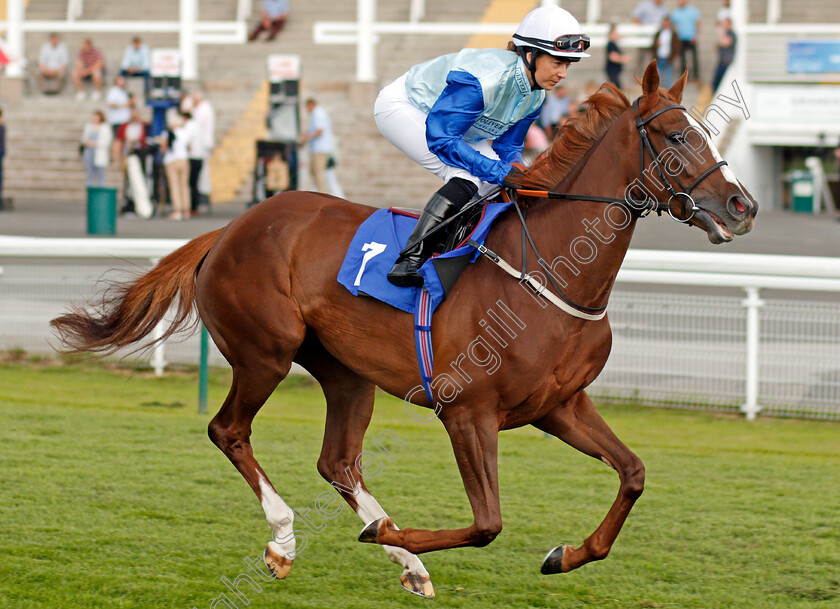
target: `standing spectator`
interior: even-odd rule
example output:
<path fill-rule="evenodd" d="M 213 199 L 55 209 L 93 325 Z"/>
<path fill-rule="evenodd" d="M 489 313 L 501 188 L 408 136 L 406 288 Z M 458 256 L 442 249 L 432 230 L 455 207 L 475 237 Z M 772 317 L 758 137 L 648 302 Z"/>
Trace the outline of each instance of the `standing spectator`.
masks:
<path fill-rule="evenodd" d="M 605 70 L 608 80 L 617 87 L 621 89 L 620 76 L 624 64 L 630 61 L 630 57 L 622 52 L 618 44 L 620 37 L 616 24 L 611 24 L 608 36 L 609 41 L 607 45 Z"/>
<path fill-rule="evenodd" d="M 190 202 L 190 189 L 189 184 L 190 170 L 189 149 L 192 139 L 195 135 L 194 124 L 189 114 L 179 113 L 170 119 L 168 123 L 168 130 L 161 135 L 161 148 L 166 175 L 173 211 L 167 218 L 174 220 L 187 220 L 191 217 Z"/>
<path fill-rule="evenodd" d="M 680 44 L 681 69 L 684 73 L 688 66 L 686 54 L 690 51 L 693 57 L 693 69 L 691 73 L 692 79 L 699 83 L 700 75 L 698 55 L 696 43 L 700 32 L 700 24 L 701 14 L 695 6 L 686 4 L 688 0 L 679 0 L 679 7 L 671 13 L 670 18 L 675 28 Z"/>
<path fill-rule="evenodd" d="M 631 15 L 632 21 L 637 24 L 659 26 L 664 18 L 669 15 L 669 10 L 663 0 L 643 0 L 636 5 Z M 640 48 L 638 51 L 635 71 L 639 73 L 650 60 L 650 50 L 646 48 Z"/>
<path fill-rule="evenodd" d="M 306 100 L 306 108 L 309 115 L 309 124 L 306 133 L 300 137 L 300 144 L 309 143 L 310 171 L 315 183 L 316 190 L 323 193 L 331 193 L 327 183 L 326 176 L 327 164 L 333 152 L 333 135 L 329 116 L 313 97 Z"/>
<path fill-rule="evenodd" d="M 568 114 L 570 103 L 565 85 L 559 83 L 547 96 L 539 118 L 540 124 L 549 140 L 553 139 L 564 115 Z"/>
<path fill-rule="evenodd" d="M 90 98 L 95 101 L 100 99 L 103 81 L 104 67 L 104 59 L 102 53 L 93 46 L 91 39 L 88 38 L 83 40 L 76 64 L 71 76 L 77 91 L 76 99 L 80 101 L 85 98 L 84 86 L 83 82 L 89 80 L 93 81 L 94 89 Z"/>
<path fill-rule="evenodd" d="M 85 125 L 82 137 L 83 153 L 82 155 L 87 177 L 86 186 L 104 186 L 105 171 L 109 163 L 110 149 L 113 137 L 112 131 L 106 123 L 104 113 L 98 110 L 93 113 L 91 122 Z"/>
<path fill-rule="evenodd" d="M 141 167 L 146 174 L 146 158 L 148 151 L 146 147 L 146 137 L 147 125 L 142 119 L 138 110 L 132 106 L 130 110 L 130 120 L 122 125 L 117 129 L 114 147 L 117 156 L 121 161 L 121 171 L 125 173 L 123 193 L 123 205 L 120 213 L 131 213 L 135 211 L 134 202 L 134 195 L 127 172 L 127 160 L 130 155 L 137 156 Z"/>
<path fill-rule="evenodd" d="M 209 195 L 210 189 L 209 163 L 207 161 L 215 144 L 215 110 L 199 89 L 192 93 L 191 99 L 193 104 L 191 113 L 195 132 L 190 139 L 190 172 L 189 176 L 190 196 L 190 207 L 192 215 L 197 215 L 200 207 L 209 207 L 208 203 L 202 203 L 202 194 Z"/>
<path fill-rule="evenodd" d="M 718 31 L 718 42 L 717 46 L 718 52 L 718 62 L 715 72 L 712 85 L 713 92 L 717 90 L 727 69 L 734 59 L 737 38 L 732 28 L 732 23 L 729 18 L 725 18 L 721 24 Z"/>
<path fill-rule="evenodd" d="M 717 25 L 720 27 L 726 19 L 732 20 L 732 14 L 730 6 L 730 0 L 723 0 L 723 6 L 719 10 L 717 14 L 716 21 Z"/>
<path fill-rule="evenodd" d="M 672 62 L 676 55 L 675 39 L 670 18 L 666 15 L 663 19 L 661 25 L 654 38 L 654 50 L 660 77 L 661 86 L 665 88 L 670 88 L 672 84 L 673 76 Z"/>
<path fill-rule="evenodd" d="M 0 109 L 0 209 L 4 209 L 5 205 L 2 197 L 3 185 L 3 161 L 5 156 L 6 146 L 6 132 L 2 109 Z"/>
<path fill-rule="evenodd" d="M 128 93 L 125 89 L 125 78 L 120 75 L 115 77 L 113 86 L 108 91 L 106 95 L 107 113 L 107 121 L 111 126 L 115 137 L 119 128 L 131 119 L 131 113 L 132 101 Z"/>
<path fill-rule="evenodd" d="M 253 32 L 249 35 L 249 41 L 254 41 L 263 31 L 268 31 L 267 41 L 273 40 L 283 27 L 288 16 L 289 10 L 289 0 L 264 0 L 259 23 Z"/>
<path fill-rule="evenodd" d="M 51 33 L 48 41 L 43 44 L 40 50 L 37 76 L 40 90 L 44 94 L 51 95 L 60 93 L 66 82 L 69 59 L 67 48 L 56 33 Z"/>
<path fill-rule="evenodd" d="M 121 68 L 120 75 L 127 77 L 142 77 L 144 80 L 144 95 L 148 97 L 149 80 L 151 64 L 150 53 L 148 46 L 142 43 L 141 37 L 135 36 L 132 40 L 131 44 L 126 47 L 121 63 Z"/>

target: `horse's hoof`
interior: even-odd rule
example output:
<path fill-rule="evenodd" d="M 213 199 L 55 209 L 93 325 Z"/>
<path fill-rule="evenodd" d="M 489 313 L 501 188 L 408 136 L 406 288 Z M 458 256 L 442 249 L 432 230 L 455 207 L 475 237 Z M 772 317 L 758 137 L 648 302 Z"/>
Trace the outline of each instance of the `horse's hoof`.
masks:
<path fill-rule="evenodd" d="M 391 518 L 386 517 L 374 521 L 370 523 L 363 529 L 358 538 L 358 541 L 365 543 L 378 543 L 377 539 L 379 535 L 380 529 L 382 526 L 396 530 L 396 528 Z"/>
<path fill-rule="evenodd" d="M 264 560 L 269 570 L 275 575 L 276 579 L 283 579 L 287 577 L 293 565 L 293 560 L 289 559 L 267 547 L 264 556 Z"/>
<path fill-rule="evenodd" d="M 556 547 L 549 552 L 543 561 L 540 571 L 543 575 L 562 573 L 562 563 L 564 552 L 566 546 L 559 546 L 561 547 Z"/>
<path fill-rule="evenodd" d="M 429 574 L 404 573 L 400 578 L 401 583 L 404 588 L 413 594 L 426 598 L 431 599 L 435 596 L 434 590 Z"/>

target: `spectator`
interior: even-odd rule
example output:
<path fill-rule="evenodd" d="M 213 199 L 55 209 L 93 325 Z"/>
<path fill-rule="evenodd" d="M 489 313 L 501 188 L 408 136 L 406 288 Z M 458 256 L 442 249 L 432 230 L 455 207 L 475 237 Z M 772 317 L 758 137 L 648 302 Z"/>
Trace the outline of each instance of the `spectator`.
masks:
<path fill-rule="evenodd" d="M 663 0 L 642 0 L 635 7 L 631 15 L 633 23 L 648 25 L 659 25 L 664 17 L 668 16 L 669 10 L 665 5 Z"/>
<path fill-rule="evenodd" d="M 91 39 L 84 39 L 72 74 L 72 78 L 77 91 L 76 99 L 80 101 L 85 98 L 84 86 L 83 82 L 89 80 L 93 82 L 94 90 L 90 98 L 95 101 L 100 99 L 103 81 L 104 67 L 104 60 L 101 52 L 93 46 Z"/>
<path fill-rule="evenodd" d="M 5 207 L 2 196 L 3 186 L 3 161 L 5 156 L 6 132 L 2 109 L 0 109 L 0 209 L 4 209 Z"/>
<path fill-rule="evenodd" d="M 119 128 L 131 119 L 131 113 L 132 101 L 128 93 L 125 89 L 125 78 L 120 75 L 115 77 L 113 86 L 108 91 L 106 95 L 107 113 L 107 121 L 111 126 L 115 137 Z"/>
<path fill-rule="evenodd" d="M 212 106 L 199 89 L 191 95 L 192 107 L 191 115 L 194 123 L 194 133 L 190 140 L 190 172 L 189 176 L 190 196 L 190 209 L 192 215 L 197 215 L 200 207 L 209 208 L 209 203 L 202 202 L 202 196 L 210 193 L 210 182 L 209 169 L 207 161 L 215 145 L 215 112 Z"/>
<path fill-rule="evenodd" d="M 622 52 L 618 44 L 620 37 L 616 24 L 611 24 L 608 36 L 609 41 L 607 45 L 605 70 L 608 80 L 617 87 L 621 89 L 620 76 L 624 64 L 630 61 L 630 57 Z"/>
<path fill-rule="evenodd" d="M 126 47 L 121 63 L 121 68 L 120 75 L 127 77 L 142 77 L 144 80 L 144 95 L 148 96 L 149 81 L 151 64 L 150 53 L 148 46 L 142 43 L 141 37 L 135 36 L 132 40 L 131 44 Z"/>
<path fill-rule="evenodd" d="M 527 166 L 531 166 L 540 154 L 541 154 L 549 147 L 549 141 L 544 129 L 538 127 L 536 123 L 532 123 L 527 132 L 523 148 L 523 161 Z"/>
<path fill-rule="evenodd" d="M 547 96 L 540 115 L 540 125 L 545 132 L 547 138 L 553 139 L 560 124 L 562 116 L 568 113 L 570 102 L 565 85 L 559 83 Z"/>
<path fill-rule="evenodd" d="M 699 83 L 700 79 L 699 63 L 696 43 L 700 32 L 700 24 L 701 14 L 695 6 L 686 4 L 688 0 L 679 0 L 679 6 L 671 13 L 670 18 L 674 26 L 680 45 L 681 72 L 685 72 L 688 66 L 686 54 L 690 51 L 693 57 L 693 69 L 690 74 L 692 79 Z"/>
<path fill-rule="evenodd" d="M 109 163 L 109 154 L 113 136 L 112 131 L 105 122 L 104 113 L 98 110 L 93 113 L 91 122 L 85 125 L 82 137 L 83 154 L 82 154 L 87 176 L 86 183 L 87 187 L 96 186 L 104 186 L 105 171 Z"/>
<path fill-rule="evenodd" d="M 723 24 L 724 20 L 729 19 L 731 22 L 732 16 L 730 5 L 730 0 L 723 0 L 723 6 L 719 10 L 717 14 L 716 22 L 719 27 Z"/>
<path fill-rule="evenodd" d="M 585 82 L 583 89 L 579 93 L 576 103 L 572 105 L 576 111 L 581 111 L 585 109 L 589 97 L 598 91 L 599 85 L 593 80 L 589 80 Z M 570 105 L 569 115 L 572 115 L 572 109 Z"/>
<path fill-rule="evenodd" d="M 130 110 L 130 120 L 120 126 L 117 131 L 114 147 L 116 154 L 122 161 L 121 170 L 126 171 L 126 161 L 130 155 L 137 156 L 145 174 L 146 166 L 146 158 L 148 150 L 146 146 L 146 137 L 147 125 L 142 119 L 138 110 L 132 106 Z M 124 199 L 121 213 L 129 213 L 134 212 L 134 197 L 129 179 L 126 172 L 123 193 Z"/>
<path fill-rule="evenodd" d="M 631 15 L 632 21 L 637 24 L 656 26 L 659 27 L 665 17 L 669 15 L 669 10 L 663 0 L 643 0 L 636 5 Z M 640 72 L 650 60 L 650 50 L 646 48 L 641 48 L 638 50 L 635 71 Z"/>
<path fill-rule="evenodd" d="M 267 41 L 273 40 L 283 27 L 288 16 L 289 10 L 289 0 L 264 0 L 259 23 L 253 32 L 249 35 L 249 41 L 254 41 L 263 31 L 268 31 Z"/>
<path fill-rule="evenodd" d="M 713 91 L 716 91 L 720 84 L 727 69 L 734 59 L 737 38 L 732 28 L 732 23 L 728 17 L 723 20 L 718 31 L 718 42 L 717 46 L 718 52 L 718 62 L 715 72 L 712 85 Z"/>
<path fill-rule="evenodd" d="M 56 33 L 51 33 L 48 41 L 43 44 L 40 50 L 37 76 L 40 90 L 43 94 L 52 95 L 60 93 L 66 82 L 69 59 L 67 48 Z"/>
<path fill-rule="evenodd" d="M 168 124 L 168 130 L 161 134 L 160 144 L 173 211 L 167 218 L 174 220 L 187 220 L 191 217 L 190 202 L 190 189 L 189 185 L 190 169 L 189 149 L 191 141 L 195 134 L 194 123 L 188 113 L 179 113 L 172 117 Z"/>
<path fill-rule="evenodd" d="M 316 191 L 331 194 L 331 190 L 328 186 L 326 176 L 327 165 L 333 152 L 333 135 L 329 116 L 313 97 L 306 100 L 306 108 L 309 115 L 309 123 L 306 133 L 300 137 L 300 144 L 308 143 L 309 149 L 310 172 L 315 183 Z"/>
<path fill-rule="evenodd" d="M 672 24 L 667 14 L 663 19 L 661 25 L 654 38 L 654 51 L 660 78 L 661 86 L 668 88 L 672 85 L 673 75 L 672 61 L 674 60 L 677 53 L 676 39 L 673 33 Z"/>

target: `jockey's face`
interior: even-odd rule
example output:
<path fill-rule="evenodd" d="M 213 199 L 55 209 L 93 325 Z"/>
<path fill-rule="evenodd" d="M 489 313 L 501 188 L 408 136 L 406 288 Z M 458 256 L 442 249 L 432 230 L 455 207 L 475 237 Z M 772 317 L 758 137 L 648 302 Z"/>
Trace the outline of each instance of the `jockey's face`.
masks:
<path fill-rule="evenodd" d="M 546 54 L 541 54 L 537 59 L 535 73 L 537 84 L 544 89 L 549 91 L 555 87 L 561 80 L 565 79 L 570 62 L 562 58 L 553 56 Z"/>

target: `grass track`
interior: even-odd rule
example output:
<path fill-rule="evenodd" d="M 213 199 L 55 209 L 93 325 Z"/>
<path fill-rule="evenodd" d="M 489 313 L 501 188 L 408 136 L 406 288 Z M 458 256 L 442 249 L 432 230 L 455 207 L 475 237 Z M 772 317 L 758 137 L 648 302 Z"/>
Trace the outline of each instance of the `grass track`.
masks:
<path fill-rule="evenodd" d="M 761 419 L 751 424 L 735 417 L 634 407 L 604 407 L 601 415 L 647 465 L 647 486 L 608 559 L 567 575 L 544 577 L 537 570 L 548 549 L 563 542 L 578 544 L 596 527 L 616 495 L 617 476 L 605 466 L 529 428 L 501 435 L 500 479 L 505 530 L 488 548 L 452 550 L 423 556 L 439 596 L 430 602 L 401 591 L 397 569 L 379 548 L 354 541 L 362 524 L 347 507 L 309 539 L 288 580 L 263 584 L 260 594 L 244 586 L 250 609 L 314 607 L 490 607 L 782 609 L 840 607 L 840 424 L 821 422 Z M 227 391 L 228 374 L 219 370 L 211 376 L 210 415 L 197 415 L 195 375 L 177 374 L 158 379 L 148 373 L 91 366 L 0 365 L 0 608 L 206 608 L 227 589 L 219 579 L 247 572 L 243 558 L 259 556 L 271 536 L 254 495 L 227 460 L 207 439 L 205 426 Z M 437 421 L 422 425 L 409 419 L 398 400 L 380 395 L 368 439 L 388 427 L 407 444 L 368 486 L 400 526 L 449 528 L 469 523 L 469 509 L 445 433 Z M 323 425 L 323 399 L 317 386 L 292 378 L 277 391 L 255 421 L 253 441 L 256 455 L 286 501 L 295 508 L 314 507 L 315 497 L 328 487 L 315 470 Z"/>

